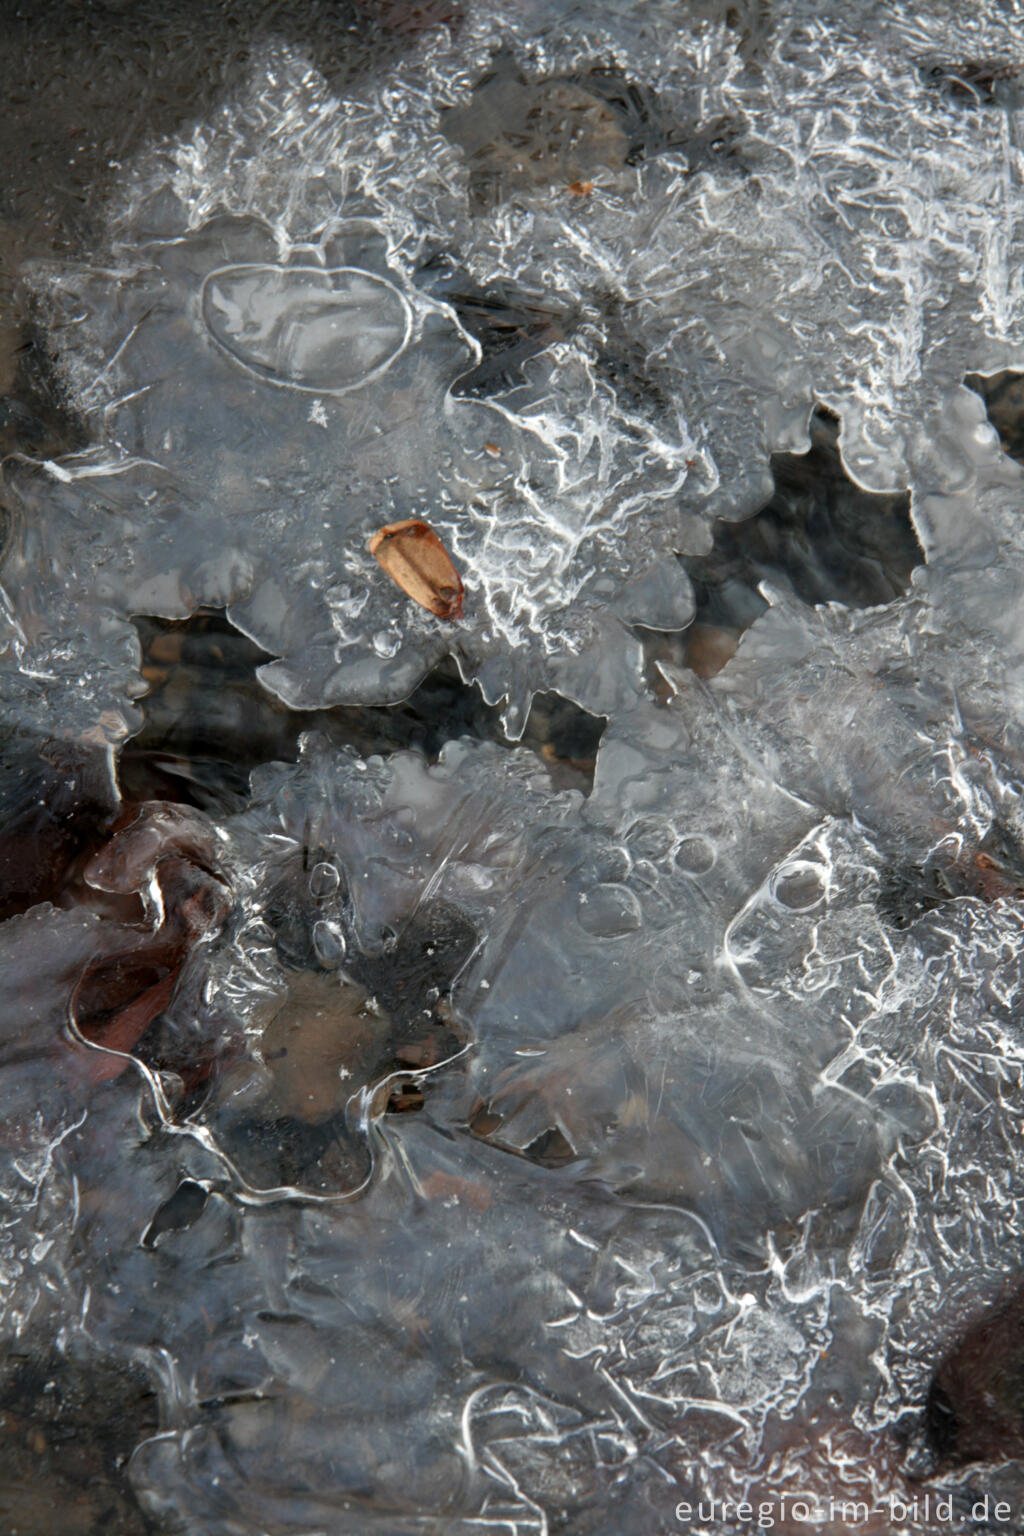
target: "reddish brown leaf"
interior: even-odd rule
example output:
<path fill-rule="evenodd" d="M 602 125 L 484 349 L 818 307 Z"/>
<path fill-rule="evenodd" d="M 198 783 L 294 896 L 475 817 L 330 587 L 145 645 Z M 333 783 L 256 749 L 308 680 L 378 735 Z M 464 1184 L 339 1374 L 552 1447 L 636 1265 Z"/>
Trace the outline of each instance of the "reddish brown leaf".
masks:
<path fill-rule="evenodd" d="M 384 570 L 409 597 L 439 618 L 455 620 L 461 618 L 464 592 L 462 581 L 441 541 L 425 521 L 407 520 L 380 529 L 369 541 L 369 550 Z"/>

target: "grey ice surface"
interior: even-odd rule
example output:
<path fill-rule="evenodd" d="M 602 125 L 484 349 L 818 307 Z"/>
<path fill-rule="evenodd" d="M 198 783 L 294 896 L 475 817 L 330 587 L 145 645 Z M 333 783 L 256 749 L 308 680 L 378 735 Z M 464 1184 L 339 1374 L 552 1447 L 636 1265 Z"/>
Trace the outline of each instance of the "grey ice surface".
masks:
<path fill-rule="evenodd" d="M 144 813 L 83 876 L 81 909 L 40 906 L 0 926 L 6 1004 L 0 1039 L 0 1323 L 7 1341 L 32 1336 L 142 1364 L 157 1385 L 162 1425 L 134 1451 L 128 1475 L 157 1527 L 196 1536 L 302 1536 L 314 1532 L 634 1536 L 672 1529 L 680 1500 L 909 1497 L 906 1460 L 932 1373 L 967 1318 L 1020 1274 L 1023 1234 L 1021 963 L 1024 872 L 1024 471 L 1005 454 L 964 374 L 1024 366 L 1021 17 L 1006 5 L 794 4 L 742 34 L 711 8 L 470 4 L 457 31 L 427 29 L 404 62 L 339 101 L 303 59 L 279 47 L 254 60 L 250 89 L 180 140 L 152 144 L 127 170 L 94 259 L 28 273 L 91 448 L 58 461 L 5 463 L 3 718 L 12 727 L 107 754 L 139 723 L 135 613 L 175 618 L 214 605 L 272 655 L 261 681 L 291 707 L 398 701 L 447 653 L 520 730 L 534 689 L 556 689 L 607 719 L 591 795 L 556 790 L 527 751 L 473 741 L 367 759 L 308 735 L 299 762 L 261 767 L 239 815 Z M 846 471 L 867 490 L 908 490 L 923 559 L 906 594 L 881 608 L 810 607 L 779 587 L 716 678 L 665 667 L 670 703 L 652 697 L 632 625 L 683 629 L 694 612 L 679 554 L 706 553 L 716 519 L 751 517 L 768 499 L 770 453 L 802 451 L 814 402 L 838 413 Z M 148 1059 L 112 1060 L 70 1025 L 82 970 L 140 943 L 138 922 L 101 904 L 137 891 L 154 929 L 171 894 L 160 869 L 181 848 L 229 913 L 191 952 Z M 558 81 L 553 118 L 580 105 L 565 83 L 613 67 L 652 95 L 664 132 L 639 159 L 596 106 L 583 109 L 583 137 L 523 165 L 490 131 L 538 83 Z M 457 391 L 480 351 L 431 273 L 442 256 L 481 291 L 508 284 L 572 321 L 486 399 Z M 366 552 L 376 527 L 426 516 L 461 568 L 466 617 L 449 626 L 411 605 Z M 312 1109 L 275 1043 L 299 1029 L 326 1041 Z M 514 59 L 518 85 L 471 96 L 499 48 Z M 936 1472 L 967 1530 L 974 1472 Z M 1024 1503 L 1024 1474 L 1011 1460 L 977 1485 Z M 206 1195 L 191 1215 L 152 1225 L 181 1185 Z M 413 1084 L 423 1108 L 396 1114 L 390 1093 Z M 197 1093 L 182 1063 L 217 1063 Z"/>

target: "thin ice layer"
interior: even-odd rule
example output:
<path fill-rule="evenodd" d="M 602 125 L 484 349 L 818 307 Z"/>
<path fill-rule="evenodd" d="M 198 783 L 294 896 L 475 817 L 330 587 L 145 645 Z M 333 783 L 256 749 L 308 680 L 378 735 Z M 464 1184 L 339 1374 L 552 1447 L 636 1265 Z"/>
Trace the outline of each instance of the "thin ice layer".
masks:
<path fill-rule="evenodd" d="M 511 1465 L 523 1529 L 554 1499 L 568 1500 L 580 1529 L 615 1528 L 600 1492 L 610 1454 L 651 1467 L 627 1477 L 623 1497 L 662 1510 L 688 1492 L 771 1491 L 765 1446 L 785 1447 L 791 1421 L 829 1410 L 868 1478 L 902 1492 L 885 1465 L 885 1428 L 920 1391 L 929 1353 L 967 1294 L 998 1290 L 1015 1249 L 1017 1162 L 1000 1081 L 1016 1060 L 1013 971 L 1019 936 L 1013 852 L 1018 801 L 1012 738 L 996 747 L 950 713 L 950 681 L 910 688 L 897 659 L 935 660 L 940 614 L 913 597 L 890 614 L 835 616 L 773 611 L 710 690 L 691 685 L 671 712 L 644 707 L 605 742 L 593 800 L 552 795 L 531 760 L 453 744 L 431 770 L 413 753 L 367 764 L 311 743 L 300 767 L 261 770 L 255 808 L 230 826 L 225 850 L 243 920 L 214 964 L 201 1011 L 189 991 L 170 1015 L 182 1032 L 240 1010 L 255 1050 L 248 1079 L 234 1070 L 182 1127 L 154 1122 L 152 1158 L 216 1193 L 196 1222 L 158 1238 L 153 1258 L 124 1251 L 125 1281 L 89 1304 L 96 1341 L 124 1341 L 123 1295 L 133 1310 L 128 1337 L 145 1358 L 165 1334 L 168 1285 L 206 1311 L 179 1326 L 173 1358 L 198 1397 L 177 1397 L 183 1430 L 140 1450 L 135 1473 L 153 1509 L 168 1499 L 202 1529 L 211 1477 L 241 1524 L 269 1499 L 281 1531 L 301 1517 L 371 1520 L 350 1503 L 374 1466 L 370 1500 L 386 1530 L 398 1509 L 486 1512 L 486 1478 Z M 356 1081 L 345 1122 L 370 1148 L 371 1177 L 331 1190 L 259 1192 L 237 1162 L 230 1099 L 244 1092 L 259 1115 L 262 999 L 378 956 L 382 996 L 396 943 L 431 903 L 459 912 L 482 942 L 456 972 L 452 1007 L 473 1048 L 424 1076 L 424 1117 L 390 1118 Z M 358 1435 L 346 1405 L 377 1351 L 398 1349 L 458 1332 L 458 1361 L 443 1342 L 416 1390 L 409 1367 L 372 1415 L 361 1391 Z M 893 869 L 922 870 L 944 858 L 946 898 L 900 914 Z M 327 1436 L 277 1469 L 267 1450 L 313 1401 Z M 496 1433 L 480 1483 L 454 1484 L 448 1450 Z M 621 1277 L 603 1306 L 578 1271 L 577 1248 Z M 659 1212 L 654 1251 L 619 1246 L 652 1208 Z M 609 1442 L 568 1477 L 565 1448 L 596 1433 Z M 491 1293 L 517 1299 L 496 1359 Z M 186 1279 L 210 1243 L 243 1263 Z M 824 1444 L 802 1471 L 823 1496 L 833 1488 Z M 451 1264 L 485 1272 L 494 1285 L 454 1291 Z M 393 1435 L 406 1447 L 400 1491 L 387 1477 Z M 851 709 L 860 720 L 859 752 L 836 750 Z M 338 1443 L 350 1446 L 350 1468 L 331 1458 L 327 1487 L 319 1458 Z M 979 1207 L 977 1168 L 987 1169 L 994 1196 Z M 550 1167 L 551 1131 L 562 1137 L 561 1168 Z M 736 1432 L 722 1458 L 722 1420 Z M 999 1113 L 973 1112 L 981 1092 Z M 351 1331 L 353 1294 L 365 1331 Z M 991 1084 L 977 1068 L 1002 1060 Z M 824 662 L 837 643 L 847 665 Z"/>
<path fill-rule="evenodd" d="M 437 40 L 378 97 L 335 110 L 311 75 L 260 76 L 254 105 L 141 166 L 125 201 L 115 264 L 55 279 L 53 301 L 83 297 L 64 342 L 68 381 L 105 445 L 77 461 L 10 467 L 8 706 L 25 721 L 119 733 L 135 670 L 124 614 L 221 602 L 283 661 L 267 681 L 323 700 L 325 612 L 347 619 L 329 666 L 355 667 L 370 696 L 386 695 L 430 660 L 435 631 L 377 579 L 360 543 L 344 579 L 320 533 L 342 472 L 358 487 L 328 524 L 331 541 L 414 485 L 440 494 L 430 512 L 482 595 L 494 651 L 470 622 L 463 657 L 496 693 L 546 679 L 611 709 L 590 804 L 554 795 L 528 759 L 456 744 L 431 768 L 413 753 L 366 764 L 311 743 L 302 764 L 264 772 L 251 811 L 192 840 L 234 895 L 221 937 L 204 940 L 154 1029 L 111 1058 L 137 1016 L 98 1009 L 92 1047 L 65 1030 L 82 967 L 142 940 L 139 925 L 39 910 L 3 930 L 10 1031 L 0 1065 L 14 1111 L 3 1151 L 5 1333 L 63 1336 L 144 1362 L 159 1387 L 164 1430 L 137 1450 L 131 1474 L 150 1512 L 195 1533 L 367 1529 L 647 1531 L 689 1496 L 909 1497 L 900 1441 L 967 1312 L 1001 1293 L 1020 1256 L 1021 484 L 960 375 L 1020 360 L 1014 91 L 961 89 L 959 62 L 986 59 L 1012 83 L 1015 46 L 994 9 L 908 21 L 902 8 L 785 18 L 751 57 L 719 27 L 680 29 L 675 9 L 607 7 L 501 23 L 534 78 L 616 61 L 658 88 L 665 112 L 733 114 L 727 166 L 675 147 L 561 202 L 552 183 L 491 168 L 499 209 L 475 215 L 457 154 L 438 137 L 441 105 L 465 101 L 497 28 L 493 11 L 468 22 L 469 71 Z M 671 710 L 631 699 L 625 641 L 601 613 L 656 620 L 644 562 L 671 546 L 700 548 L 706 513 L 751 509 L 770 447 L 798 447 L 813 394 L 841 412 L 846 463 L 868 485 L 908 482 L 929 564 L 908 597 L 879 612 L 811 611 L 778 593 L 714 684 L 677 674 Z M 452 242 L 473 278 L 553 290 L 583 321 L 502 398 L 471 406 L 444 393 L 472 352 L 447 309 L 414 281 L 436 245 Z M 529 453 L 486 533 L 445 475 L 497 475 L 507 449 L 473 463 L 455 424 L 484 419 L 541 448 L 538 491 Z M 298 1016 L 330 1042 L 337 1083 L 301 1086 L 279 1055 Z M 361 446 L 352 423 L 383 405 L 413 418 L 397 469 Z M 101 891 L 163 901 L 155 852 Z M 573 520 L 598 506 L 600 537 L 577 550 Z M 1021 1501 L 1012 1465 L 982 1482 Z"/>
<path fill-rule="evenodd" d="M 640 1529 L 687 1497 L 776 1496 L 790 1456 L 810 1494 L 905 1495 L 891 1427 L 921 1395 L 933 1354 L 969 1297 L 997 1294 L 1016 1252 L 1020 1179 L 1012 1089 L 1021 1049 L 1013 1016 L 1020 929 L 1013 850 L 1019 799 L 1013 740 L 991 743 L 950 715 L 946 680 L 908 690 L 895 658 L 933 659 L 937 614 L 912 598 L 890 615 L 768 615 L 712 688 L 691 685 L 670 711 L 643 706 L 604 744 L 593 798 L 555 794 L 528 755 L 451 743 L 433 769 L 411 752 L 367 762 L 311 740 L 300 765 L 259 769 L 254 807 L 225 826 L 216 861 L 237 894 L 235 916 L 163 1022 L 165 1062 L 191 1037 L 193 1060 L 233 1021 L 243 1043 L 193 1109 L 144 1084 L 134 1136 L 103 1134 L 131 1100 L 129 1067 L 109 1099 L 82 1094 L 91 1134 L 72 1133 L 55 1186 L 108 1191 L 88 1228 L 74 1235 L 65 1305 L 94 1349 L 128 1351 L 160 1379 L 168 1430 L 138 1449 L 131 1472 L 146 1506 L 198 1530 L 411 1529 L 426 1514 L 459 1529 L 481 1519 L 537 1530 L 560 1508 L 580 1532 Z M 470 1048 L 403 1073 L 421 1084 L 423 1110 L 399 1115 L 349 1055 L 350 1093 L 325 1144 L 290 1188 L 254 1178 L 238 1119 L 284 1134 L 266 1028 L 268 997 L 308 1008 L 314 978 L 326 997 L 373 973 L 382 1011 L 406 1026 L 446 988 L 448 1019 Z M 93 873 L 106 890 L 145 887 L 167 845 L 140 826 Z M 478 940 L 450 948 L 448 967 L 416 981 L 402 942 L 434 910 Z M 891 877 L 934 859 L 963 889 L 900 914 Z M 842 779 L 822 747 L 856 705 L 870 753 L 848 753 Z M 177 1222 L 153 1223 L 183 1181 L 208 1195 Z M 849 668 L 821 668 L 830 644 L 841 642 Z M 805 754 L 818 740 L 823 779 L 808 776 Z M 774 693 L 756 702 L 768 656 Z M 363 1145 L 350 1167 L 329 1149 Z"/>
<path fill-rule="evenodd" d="M 410 754 L 367 766 L 311 743 L 299 769 L 261 771 L 257 808 L 231 830 L 249 885 L 253 924 L 240 943 L 263 987 L 274 978 L 280 899 L 267 914 L 261 893 L 291 846 L 336 863 L 347 899 L 333 915 L 352 954 L 389 944 L 430 901 L 460 910 L 482 939 L 451 996 L 473 1048 L 428 1080 L 423 1118 L 381 1120 L 375 1174 L 364 1200 L 377 1213 L 394 1155 L 403 1169 L 402 1243 L 423 1234 L 414 1269 L 417 1327 L 426 1340 L 456 1317 L 469 1377 L 431 1397 L 441 1412 L 460 1391 L 472 1427 L 499 1429 L 483 1467 L 517 1503 L 501 1509 L 525 1531 L 567 1506 L 573 1530 L 637 1529 L 687 1496 L 778 1498 L 790 1461 L 808 1495 L 909 1498 L 891 1428 L 922 1395 L 934 1353 L 970 1298 L 998 1295 L 1014 1263 L 1021 1170 L 1009 1118 L 1021 1047 L 1013 1021 L 1020 936 L 1017 747 L 981 710 L 965 725 L 937 661 L 940 613 L 912 597 L 889 615 L 769 614 L 710 690 L 691 683 L 670 712 L 643 706 L 604 741 L 593 799 L 552 798 L 534 771 L 492 749 L 450 745 L 432 770 Z M 413 1215 L 424 1192 L 455 1212 L 443 1254 L 464 1240 L 515 1318 L 477 1337 L 435 1271 L 433 1214 Z M 193 1460 L 183 1446 L 140 1457 L 145 1487 L 178 1486 L 179 1507 L 191 1507 L 215 1466 L 224 1487 L 226 1461 Z M 494 1202 L 505 1212 L 521 1177 L 541 1180 L 516 1216 L 516 1251 L 529 1250 L 529 1281 L 506 1254 L 489 1256 Z M 560 1244 L 570 1221 L 575 1241 L 619 1277 L 601 1307 Z M 346 1372 L 362 1370 L 370 1343 L 325 1373 L 318 1401 L 333 1403 Z M 657 1220 L 656 1253 L 619 1245 L 640 1221 Z M 587 1224 L 609 1199 L 622 1218 L 614 1242 Z M 519 1332 L 536 1283 L 549 1302 L 539 1331 Z M 906 654 L 935 678 L 907 688 Z M 286 1413 L 278 1374 L 265 1413 Z M 608 1490 L 609 1463 L 622 1470 L 619 1506 Z M 556 1240 L 540 1190 L 559 1200 Z M 246 1504 L 255 1467 L 231 1485 Z M 855 744 L 843 730 L 852 710 L 861 723 Z M 247 995 L 235 960 L 231 991 Z"/>
<path fill-rule="evenodd" d="M 950 85 L 958 60 L 990 57 L 1012 79 L 1012 42 L 998 14 L 936 15 L 927 33 L 892 8 L 837 20 L 788 14 L 749 57 L 735 33 L 654 7 L 639 30 L 612 7 L 536 14 L 532 26 L 490 10 L 468 19 L 454 44 L 436 32 L 388 79 L 338 103 L 308 67 L 282 53 L 258 66 L 250 92 L 184 142 L 166 144 L 135 166 L 104 262 L 36 277 L 61 327 L 61 366 L 104 451 L 42 475 L 16 471 L 8 493 L 34 523 L 43 504 L 83 590 L 59 600 L 61 634 L 83 633 L 95 703 L 69 687 L 66 717 L 121 711 L 132 682 L 110 649 L 127 610 L 182 614 L 201 604 L 230 604 L 234 620 L 277 657 L 264 681 L 296 705 L 398 698 L 448 649 L 520 727 L 530 688 L 557 686 L 600 712 L 628 697 L 638 654 L 603 613 L 665 629 L 686 624 L 693 610 L 671 552 L 706 550 L 709 517 L 747 515 L 766 499 L 768 452 L 803 447 L 813 399 L 840 412 L 845 463 L 866 486 L 915 488 L 917 524 L 929 558 L 958 564 L 975 553 L 979 520 L 971 505 L 951 521 L 929 505 L 936 451 L 954 476 L 968 446 L 948 410 L 964 371 L 1010 365 L 1021 356 L 1021 303 L 1008 258 L 1021 198 L 1013 173 L 1016 98 L 979 99 Z M 574 195 L 539 142 L 536 174 L 507 176 L 501 139 L 463 144 L 446 108 L 464 109 L 491 46 L 504 38 L 529 79 L 579 79 L 608 116 L 607 60 L 648 94 L 624 98 L 650 120 L 638 146 L 599 136 L 604 163 Z M 526 366 L 525 379 L 482 402 L 450 395 L 476 349 L 424 276 L 441 251 L 477 285 L 509 284 L 569 317 L 562 336 Z M 460 626 L 432 623 L 380 578 L 364 547 L 373 529 L 404 515 L 427 516 L 461 567 L 470 597 Z M 19 621 L 43 602 L 46 564 L 17 530 L 8 576 Z M 61 643 L 33 636 L 20 651 L 23 669 L 61 670 Z M 135 503 L 123 534 L 93 532 L 129 476 Z M 480 211 L 471 194 L 478 165 L 491 166 L 499 203 Z"/>

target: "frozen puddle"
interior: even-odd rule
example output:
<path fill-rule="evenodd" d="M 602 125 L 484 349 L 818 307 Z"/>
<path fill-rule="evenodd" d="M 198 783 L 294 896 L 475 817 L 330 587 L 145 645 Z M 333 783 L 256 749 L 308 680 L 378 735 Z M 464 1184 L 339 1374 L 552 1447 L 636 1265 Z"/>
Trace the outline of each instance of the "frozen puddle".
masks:
<path fill-rule="evenodd" d="M 1022 43 L 1002 8 L 791 7 L 483 5 L 416 13 L 390 1 L 370 8 L 345 69 L 295 38 L 285 10 L 194 112 L 114 156 L 75 249 L 23 263 L 39 378 L 4 406 L 1 707 L 4 728 L 0 1039 L 0 1524 L 22 1534 L 58 1527 L 198 1536 L 651 1535 L 656 1531 L 970 1532 L 1024 1510 L 1021 1346 L 1024 866 L 1024 549 L 1018 372 L 1024 372 L 1024 299 L 1017 273 Z M 369 553 L 375 532 L 425 521 L 466 586 L 461 617 L 439 620 Z M 108 23 L 115 57 L 139 22 Z"/>

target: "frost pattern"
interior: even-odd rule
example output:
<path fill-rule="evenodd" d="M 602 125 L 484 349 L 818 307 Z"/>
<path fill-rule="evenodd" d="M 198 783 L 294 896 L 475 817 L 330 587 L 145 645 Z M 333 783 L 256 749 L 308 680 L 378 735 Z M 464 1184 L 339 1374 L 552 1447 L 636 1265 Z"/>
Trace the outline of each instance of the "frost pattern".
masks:
<path fill-rule="evenodd" d="M 183 143 L 162 145 L 134 169 L 103 264 L 37 277 L 62 327 L 61 365 L 105 450 L 48 472 L 61 483 L 11 487 L 32 518 L 37 499 L 67 499 L 61 535 L 88 595 L 67 610 L 66 626 L 107 631 L 127 606 L 178 615 L 200 604 L 230 604 L 238 623 L 277 656 L 265 682 L 288 701 L 304 705 L 401 697 L 436 656 L 452 649 L 520 728 L 531 687 L 558 686 L 595 711 L 616 706 L 635 685 L 636 648 L 612 665 L 611 615 L 672 629 L 692 617 L 684 579 L 666 554 L 707 550 L 710 518 L 747 516 L 766 500 L 768 452 L 804 448 L 813 399 L 841 414 L 844 461 L 868 488 L 916 487 L 915 518 L 930 558 L 957 558 L 968 528 L 929 501 L 936 473 L 963 479 L 971 452 L 945 418 L 965 370 L 991 371 L 1021 359 L 1021 297 L 1010 257 L 1020 194 L 1015 181 L 1014 110 L 974 110 L 936 83 L 937 60 L 1014 57 L 999 17 L 937 20 L 930 36 L 889 8 L 864 8 L 853 25 L 792 14 L 749 60 L 722 27 L 679 28 L 675 7 L 652 7 L 635 29 L 617 11 L 536 13 L 532 33 L 488 7 L 448 46 L 432 33 L 414 58 L 365 93 L 337 103 L 304 62 L 281 53 L 258 68 L 251 91 Z M 607 156 L 588 196 L 574 196 L 542 170 L 495 209 L 478 209 L 459 147 L 445 136 L 446 111 L 465 108 L 474 71 L 503 38 L 533 77 L 580 76 L 611 64 L 649 91 L 675 134 L 633 165 L 622 142 L 582 120 Z M 278 272 L 259 300 L 287 348 L 316 347 L 330 316 L 305 309 L 298 293 L 340 265 L 366 286 L 390 284 L 393 334 L 403 304 L 411 313 L 409 341 L 396 361 L 382 337 L 360 387 L 313 364 L 302 390 L 323 383 L 323 401 L 269 387 L 210 349 L 212 271 Z M 432 300 L 423 272 L 445 252 L 477 283 L 511 282 L 572 318 L 515 387 L 473 403 L 448 392 L 477 350 L 443 299 Z M 425 514 L 460 559 L 472 599 L 464 625 L 450 632 L 426 622 L 376 580 L 364 546 L 375 526 Z M 140 528 L 102 561 L 74 542 L 74 529 L 120 503 L 127 474 Z M 477 143 L 473 155 L 490 155 L 500 192 L 504 150 Z M 116 708 L 131 684 L 113 677 L 101 687 Z M 60 650 L 52 645 L 36 663 L 59 671 Z M 721 125 L 710 149 L 701 122 Z"/>
<path fill-rule="evenodd" d="M 554 687 L 609 717 L 591 797 L 556 792 L 528 753 L 468 742 L 367 760 L 308 736 L 300 762 L 259 770 L 248 809 L 230 818 L 145 808 L 81 877 L 77 913 L 39 906 L 0 931 L 11 1005 L 0 1052 L 8 1113 L 0 1159 L 0 1306 L 8 1339 L 36 1327 L 145 1365 L 159 1386 L 163 1428 L 136 1449 L 129 1475 L 153 1518 L 202 1536 L 311 1531 L 617 1533 L 667 1527 L 680 1500 L 912 1497 L 906 1448 L 933 1372 L 969 1314 L 1017 1275 L 1022 1241 L 1020 895 L 1024 880 L 1021 468 L 1004 456 L 964 373 L 1024 365 L 1019 271 L 1019 44 L 1003 7 L 793 6 L 750 47 L 718 22 L 606 4 L 470 9 L 460 34 L 427 33 L 412 59 L 343 101 L 284 49 L 256 62 L 250 95 L 133 167 L 105 251 L 81 269 L 32 274 L 95 447 L 65 461 L 6 464 L 4 710 L 22 728 L 108 752 L 136 725 L 137 654 L 127 617 L 217 605 L 274 656 L 262 681 L 294 707 L 400 698 L 449 649 L 518 728 L 533 689 Z M 907 488 L 926 561 L 906 595 L 879 609 L 813 608 L 778 590 L 714 681 L 666 668 L 667 707 L 645 694 L 632 624 L 682 628 L 693 612 L 675 553 L 706 553 L 714 518 L 751 515 L 767 497 L 769 453 L 802 449 L 814 401 L 839 413 L 844 464 L 865 488 Z M 500 42 L 529 86 L 555 80 L 559 111 L 595 72 L 614 69 L 651 92 L 667 128 L 635 164 L 599 111 L 583 115 L 602 145 L 589 193 L 561 185 L 562 147 L 526 169 L 465 124 L 473 87 Z M 483 401 L 455 389 L 480 350 L 427 275 L 442 252 L 481 287 L 510 282 L 573 319 L 512 384 Z M 365 547 L 375 526 L 426 514 L 461 565 L 469 596 L 464 624 L 440 628 L 379 577 Z M 83 978 L 138 952 L 165 966 L 142 1013 L 83 1008 Z M 965 61 L 991 60 L 1004 95 L 948 87 Z M 333 1075 L 311 1091 L 294 1059 L 305 1039 L 320 1042 Z M 973 1475 L 931 1465 L 967 1530 Z M 1010 1462 L 986 1481 L 1021 1502 L 1020 1469 Z"/>

